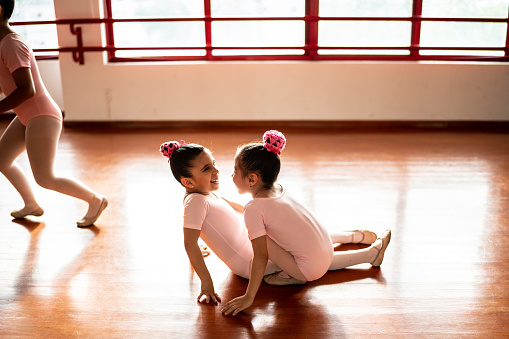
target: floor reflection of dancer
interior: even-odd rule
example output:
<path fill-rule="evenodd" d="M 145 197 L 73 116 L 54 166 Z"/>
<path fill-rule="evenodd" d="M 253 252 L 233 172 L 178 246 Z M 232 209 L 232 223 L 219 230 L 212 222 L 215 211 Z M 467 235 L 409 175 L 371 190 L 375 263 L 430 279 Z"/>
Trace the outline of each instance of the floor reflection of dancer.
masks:
<path fill-rule="evenodd" d="M 0 112 L 2 113 L 12 109 L 17 115 L 4 132 L 0 139 L 0 170 L 20 194 L 25 204 L 23 208 L 10 214 L 16 219 L 23 218 L 29 215 L 41 216 L 44 212 L 37 202 L 24 171 L 14 160 L 26 149 L 35 180 L 40 186 L 83 200 L 89 204 L 88 210 L 83 218 L 77 222 L 77 226 L 84 227 L 92 225 L 98 218 L 108 203 L 105 197 L 97 193 L 75 179 L 55 176 L 53 167 L 58 143 L 62 127 L 62 113 L 47 91 L 41 79 L 33 53 L 21 36 L 14 32 L 8 24 L 14 8 L 14 0 L 0 0 L 0 88 L 6 96 L 0 103 Z"/>

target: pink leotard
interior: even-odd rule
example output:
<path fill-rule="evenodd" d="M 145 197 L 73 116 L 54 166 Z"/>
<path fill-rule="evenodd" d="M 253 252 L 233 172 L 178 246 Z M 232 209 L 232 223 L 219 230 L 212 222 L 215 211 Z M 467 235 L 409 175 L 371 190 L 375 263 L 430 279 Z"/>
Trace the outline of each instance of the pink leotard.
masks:
<path fill-rule="evenodd" d="M 248 238 L 247 231 L 242 222 L 240 215 L 237 214 L 227 202 L 213 194 L 206 195 L 194 193 L 187 196 L 184 201 L 184 219 L 183 224 L 184 228 L 196 229 L 201 231 L 200 236 L 202 239 L 210 248 L 230 269 L 234 273 L 245 278 L 249 278 L 250 264 L 253 257 L 253 252 L 251 243 Z"/>
<path fill-rule="evenodd" d="M 327 231 L 306 208 L 286 194 L 284 188 L 282 194 L 274 198 L 255 198 L 246 205 L 244 211 L 245 223 L 249 233 L 249 238 L 252 240 L 265 235 L 272 239 L 277 244 L 293 256 L 302 274 L 310 281 L 318 279 L 326 273 L 329 268 L 333 258 L 334 252 L 332 241 Z M 270 259 L 277 262 L 274 258 Z"/>
<path fill-rule="evenodd" d="M 12 76 L 12 73 L 19 68 L 24 67 L 30 68 L 35 88 L 35 95 L 15 108 L 13 110 L 22 124 L 26 126 L 32 118 L 43 115 L 51 116 L 62 121 L 62 114 L 60 109 L 49 94 L 42 81 L 35 58 L 32 51 L 20 35 L 16 33 L 10 33 L 3 38 L 0 42 L 0 87 L 6 96 L 10 94 L 16 89 L 16 85 Z"/>

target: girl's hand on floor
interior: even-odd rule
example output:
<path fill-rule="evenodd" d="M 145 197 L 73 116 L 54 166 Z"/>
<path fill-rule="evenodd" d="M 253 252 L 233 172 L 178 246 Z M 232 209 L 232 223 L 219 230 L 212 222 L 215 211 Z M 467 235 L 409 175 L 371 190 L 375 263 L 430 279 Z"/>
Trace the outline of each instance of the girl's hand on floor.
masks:
<path fill-rule="evenodd" d="M 253 302 L 253 298 L 251 298 L 245 295 L 242 295 L 244 296 L 238 297 L 230 301 L 223 307 L 222 312 L 225 316 L 230 314 L 234 316 L 243 310 L 251 306 Z"/>
<path fill-rule="evenodd" d="M 204 295 L 206 303 L 209 303 L 210 301 L 211 300 L 217 303 L 221 301 L 220 297 L 214 290 L 213 284 L 206 284 L 202 283 L 201 290 L 201 292 L 197 298 L 198 302 L 201 302 L 201 299 Z"/>

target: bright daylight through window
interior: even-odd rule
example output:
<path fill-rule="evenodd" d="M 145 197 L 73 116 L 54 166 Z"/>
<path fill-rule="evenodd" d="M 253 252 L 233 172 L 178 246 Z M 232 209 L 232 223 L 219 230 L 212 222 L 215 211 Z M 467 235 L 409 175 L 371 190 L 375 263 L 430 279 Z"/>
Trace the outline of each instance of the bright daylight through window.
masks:
<path fill-rule="evenodd" d="M 373 0 L 365 1 L 343 0 L 214 0 L 103 0 L 105 17 L 100 19 L 105 23 L 106 46 L 93 46 L 108 51 L 110 61 L 177 60 L 429 60 L 480 60 L 509 61 L 508 23 L 509 0 Z M 53 0 L 18 0 L 12 20 L 21 34 L 27 39 L 38 56 L 58 54 L 58 46 L 54 13 Z M 50 21 L 42 25 L 35 22 Z M 82 21 L 77 26 L 89 24 Z"/>
<path fill-rule="evenodd" d="M 363 1 L 341 0 L 190 0 L 149 0 L 142 2 L 135 0 L 111 0 L 112 19 L 143 19 L 166 18 L 185 21 L 153 22 L 118 22 L 111 27 L 116 48 L 138 47 L 136 50 L 123 49 L 116 52 L 115 58 L 132 57 L 164 56 L 177 58 L 196 57 L 207 60 L 256 59 L 263 56 L 275 59 L 310 59 L 308 51 L 313 50 L 317 53 L 312 59 L 348 59 L 379 58 L 403 60 L 411 56 L 415 59 L 432 59 L 437 56 L 507 57 L 507 43 L 509 0 L 377 0 Z M 159 49 L 141 49 L 141 47 L 154 47 Z M 419 50 L 412 55 L 412 47 Z M 207 57 L 207 47 L 210 53 Z"/>
<path fill-rule="evenodd" d="M 37 24 L 19 25 L 13 24 L 14 28 L 30 45 L 35 51 L 36 56 L 41 57 L 54 57 L 58 55 L 58 44 L 57 33 L 55 24 Z M 30 23 L 51 21 L 55 21 L 55 16 L 53 0 L 18 0 L 15 4 L 15 9 L 10 21 L 14 23 Z M 41 49 L 53 49 L 53 51 L 41 51 Z"/>

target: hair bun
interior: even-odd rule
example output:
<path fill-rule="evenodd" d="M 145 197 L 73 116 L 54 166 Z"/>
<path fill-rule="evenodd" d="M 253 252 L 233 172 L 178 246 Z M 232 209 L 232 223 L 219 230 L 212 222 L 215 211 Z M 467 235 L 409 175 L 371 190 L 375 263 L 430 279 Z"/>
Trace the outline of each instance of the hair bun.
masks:
<path fill-rule="evenodd" d="M 284 148 L 286 144 L 286 140 L 284 134 L 276 130 L 269 130 L 264 133 L 263 138 L 263 147 L 272 152 L 279 155 Z"/>
<path fill-rule="evenodd" d="M 180 142 L 176 141 L 171 141 L 163 143 L 160 147 L 160 151 L 162 155 L 168 158 L 168 162 L 169 162 L 174 151 L 181 147 L 182 146 L 188 144 L 181 140 Z"/>

